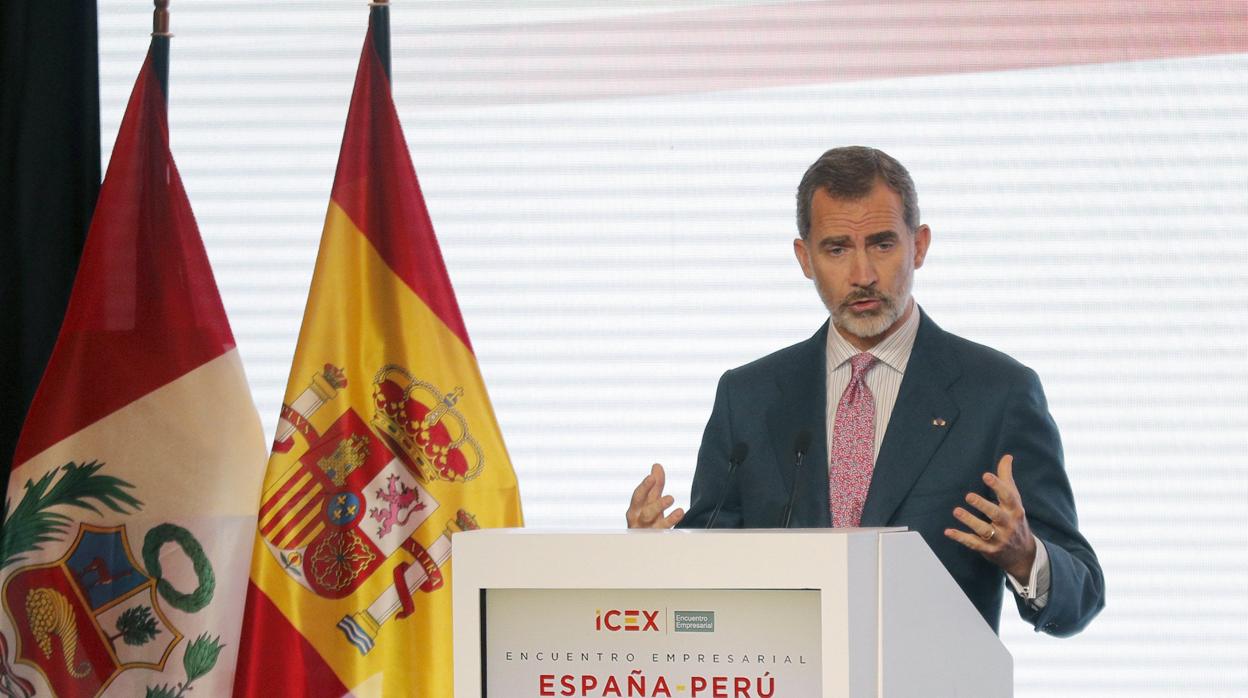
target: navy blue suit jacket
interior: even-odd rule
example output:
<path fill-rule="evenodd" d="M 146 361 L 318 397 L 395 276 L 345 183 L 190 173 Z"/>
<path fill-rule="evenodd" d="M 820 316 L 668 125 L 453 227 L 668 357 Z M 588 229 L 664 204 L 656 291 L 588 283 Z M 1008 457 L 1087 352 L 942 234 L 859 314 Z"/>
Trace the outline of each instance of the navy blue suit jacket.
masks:
<path fill-rule="evenodd" d="M 980 477 L 1006 453 L 1014 455 L 1014 474 L 1031 529 L 1047 549 L 1051 567 L 1051 586 L 1047 605 L 1038 612 L 1016 598 L 1020 615 L 1040 631 L 1062 636 L 1079 632 L 1104 605 L 1104 579 L 1094 551 L 1079 531 L 1072 491 L 1064 469 L 1060 439 L 1036 373 L 1006 355 L 947 333 L 922 313 L 915 343 L 876 463 L 862 518 L 861 526 L 905 526 L 919 533 L 993 629 L 997 630 L 1005 582 L 1001 569 L 943 535 L 946 527 L 961 527 L 951 513 L 968 491 L 995 498 Z M 795 438 L 799 431 L 808 430 L 813 440 L 802 467 L 791 522 L 792 527 L 826 527 L 830 525 L 827 462 L 825 360 L 827 323 L 810 339 L 723 374 L 699 452 L 689 510 L 681 527 L 704 527 L 719 499 L 725 499 L 716 527 L 778 528 L 794 477 Z M 728 460 L 734 443 L 748 444 L 748 457 L 728 482 Z"/>

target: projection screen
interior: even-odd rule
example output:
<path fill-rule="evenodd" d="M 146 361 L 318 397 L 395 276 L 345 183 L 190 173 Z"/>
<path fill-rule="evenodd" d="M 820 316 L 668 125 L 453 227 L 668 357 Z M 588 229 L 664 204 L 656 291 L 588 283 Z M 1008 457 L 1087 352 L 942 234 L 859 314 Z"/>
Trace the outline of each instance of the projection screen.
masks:
<path fill-rule="evenodd" d="M 885 149 L 911 169 L 934 243 L 914 287 L 919 304 L 945 329 L 1007 352 L 1039 372 L 1062 435 L 1082 526 L 1105 566 L 1108 607 L 1084 634 L 1063 641 L 1035 634 L 1006 605 L 1001 636 L 1015 657 L 1018 696 L 1248 696 L 1248 87 L 1248 8 L 1241 2 L 1006 2 L 544 2 L 395 2 L 392 9 L 394 96 L 449 271 L 518 476 L 529 527 L 620 528 L 630 490 L 656 460 L 669 468 L 669 490 L 685 506 L 699 440 L 721 372 L 812 334 L 828 315 L 793 259 L 793 192 L 804 168 L 829 146 L 864 143 Z M 366 3 L 301 0 L 269 4 L 200 0 L 174 5 L 170 100 L 172 147 L 198 220 L 267 431 L 274 429 L 304 306 L 367 18 Z M 99 1 L 104 162 L 148 40 L 150 3 Z"/>

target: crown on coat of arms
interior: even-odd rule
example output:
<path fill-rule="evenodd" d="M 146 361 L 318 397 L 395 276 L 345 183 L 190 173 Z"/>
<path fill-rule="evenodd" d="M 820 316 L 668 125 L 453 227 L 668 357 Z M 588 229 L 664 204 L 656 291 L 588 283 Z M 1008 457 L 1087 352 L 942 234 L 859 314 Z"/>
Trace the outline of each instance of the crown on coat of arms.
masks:
<path fill-rule="evenodd" d="M 371 420 L 372 426 L 389 441 L 401 459 L 426 482 L 439 479 L 454 482 L 464 482 L 477 477 L 484 468 L 483 451 L 469 432 L 466 418 L 454 407 L 464 394 L 463 388 L 458 386 L 445 395 L 428 382 L 417 379 L 401 366 L 388 364 L 378 371 L 374 380 L 373 395 L 375 411 Z"/>

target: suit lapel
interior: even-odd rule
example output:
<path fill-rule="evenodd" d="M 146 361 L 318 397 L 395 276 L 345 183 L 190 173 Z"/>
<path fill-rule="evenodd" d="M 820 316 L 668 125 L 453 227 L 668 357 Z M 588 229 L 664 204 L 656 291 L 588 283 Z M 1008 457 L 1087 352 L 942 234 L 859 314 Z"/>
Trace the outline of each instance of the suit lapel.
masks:
<path fill-rule="evenodd" d="M 791 524 L 795 527 L 825 527 L 830 525 L 828 498 L 826 426 L 826 346 L 828 327 L 826 322 L 816 334 L 800 345 L 798 353 L 792 362 L 775 376 L 781 398 L 768 410 L 766 421 L 778 474 L 784 483 L 786 496 L 793 486 L 794 458 L 794 444 L 797 433 L 804 429 L 811 431 L 811 446 L 804 458 Z"/>
<path fill-rule="evenodd" d="M 861 521 L 862 526 L 885 526 L 928 464 L 958 416 L 958 408 L 948 393 L 949 386 L 959 377 L 960 371 L 954 362 L 947 357 L 944 332 L 921 311 L 920 322 L 914 345 L 874 470 Z"/>

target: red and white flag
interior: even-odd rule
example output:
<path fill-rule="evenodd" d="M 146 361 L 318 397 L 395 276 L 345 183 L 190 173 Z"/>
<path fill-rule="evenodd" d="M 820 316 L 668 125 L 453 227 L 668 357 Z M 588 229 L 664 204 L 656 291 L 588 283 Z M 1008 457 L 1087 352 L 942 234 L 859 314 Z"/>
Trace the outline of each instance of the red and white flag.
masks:
<path fill-rule="evenodd" d="M 0 548 L 0 695 L 135 696 L 227 695 L 232 683 L 260 486 L 267 458 L 262 429 L 191 208 L 169 150 L 165 98 L 154 68 L 155 41 L 132 93 L 103 184 L 60 335 L 21 432 L 6 498 Z"/>

